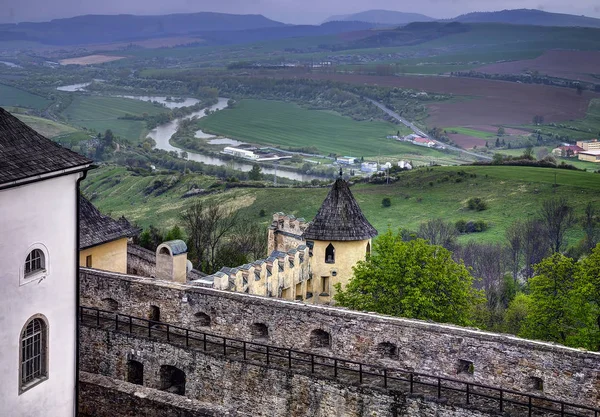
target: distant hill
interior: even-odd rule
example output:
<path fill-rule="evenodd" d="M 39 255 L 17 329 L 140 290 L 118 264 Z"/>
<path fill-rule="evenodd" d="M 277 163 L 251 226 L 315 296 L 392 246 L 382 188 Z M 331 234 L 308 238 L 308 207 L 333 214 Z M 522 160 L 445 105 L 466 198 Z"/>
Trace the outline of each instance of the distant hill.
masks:
<path fill-rule="evenodd" d="M 467 23 L 503 23 L 527 25 L 548 26 L 561 26 L 600 27 L 600 19 L 582 16 L 545 12 L 546 11 L 527 9 L 518 9 L 516 10 L 506 10 L 494 12 L 477 12 L 465 14 L 449 20 Z"/>
<path fill-rule="evenodd" d="M 203 12 L 190 14 L 177 14 L 152 16 L 118 15 L 88 15 L 39 23 L 31 23 L 27 22 L 0 27 L 0 40 L 13 40 L 17 39 L 37 41 L 48 44 L 66 45 L 100 43 L 118 42 L 170 36 L 179 36 L 202 32 L 231 31 L 242 31 L 263 28 L 275 28 L 288 26 L 283 23 L 271 20 L 261 15 L 239 15 Z"/>
<path fill-rule="evenodd" d="M 407 13 L 395 11 L 383 10 L 370 10 L 359 13 L 346 15 L 331 16 L 325 22 L 336 21 L 356 21 L 367 22 L 376 24 L 391 25 L 401 25 L 413 22 L 425 22 L 434 21 L 435 19 L 425 15 L 414 13 Z"/>

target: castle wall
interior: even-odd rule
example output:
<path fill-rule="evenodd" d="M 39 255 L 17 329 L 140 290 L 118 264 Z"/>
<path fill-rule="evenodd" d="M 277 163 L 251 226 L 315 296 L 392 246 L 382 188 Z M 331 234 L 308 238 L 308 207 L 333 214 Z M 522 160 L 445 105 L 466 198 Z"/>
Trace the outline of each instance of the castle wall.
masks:
<path fill-rule="evenodd" d="M 273 216 L 273 221 L 268 231 L 268 253 L 272 253 L 274 251 L 280 251 L 285 252 L 296 248 L 300 245 L 304 244 L 302 237 L 304 230 L 308 227 L 308 223 L 303 220 L 305 219 L 298 219 L 294 216 L 286 215 L 282 213 L 275 213 Z"/>
<path fill-rule="evenodd" d="M 210 332 L 244 340 L 251 340 L 251 326 L 257 322 L 267 325 L 269 344 L 306 351 L 311 351 L 310 336 L 312 330 L 322 329 L 331 335 L 330 349 L 320 348 L 318 352 L 381 366 L 405 369 L 520 391 L 576 403 L 594 406 L 600 402 L 600 354 L 565 347 L 548 343 L 530 341 L 511 336 L 452 326 L 350 311 L 333 307 L 319 306 L 160 281 L 83 269 L 80 274 L 82 306 L 99 306 L 103 298 L 110 297 L 119 302 L 119 312 L 140 317 L 147 317 L 151 305 L 159 306 L 162 321 L 203 331 L 209 331 L 198 322 L 195 314 L 201 312 L 211 317 Z M 397 355 L 392 358 L 385 357 L 378 346 L 385 342 L 395 345 Z M 535 389 L 532 378 L 540 378 L 543 382 L 543 392 Z M 462 361 L 473 363 L 468 372 L 460 373 Z"/>
<path fill-rule="evenodd" d="M 94 417 L 112 417 L 118 408 L 120 415 L 156 417 L 199 417 L 219 415 L 265 417 L 313 416 L 332 417 L 342 416 L 355 417 L 478 417 L 492 414 L 415 397 L 409 397 L 397 391 L 345 384 L 334 380 L 241 361 L 144 338 L 130 336 L 106 330 L 83 326 L 81 330 L 81 356 L 82 378 L 80 411 Z M 159 372 L 162 365 L 174 366 L 186 373 L 185 396 L 159 391 L 161 384 Z M 143 363 L 143 386 L 126 383 L 128 359 Z"/>

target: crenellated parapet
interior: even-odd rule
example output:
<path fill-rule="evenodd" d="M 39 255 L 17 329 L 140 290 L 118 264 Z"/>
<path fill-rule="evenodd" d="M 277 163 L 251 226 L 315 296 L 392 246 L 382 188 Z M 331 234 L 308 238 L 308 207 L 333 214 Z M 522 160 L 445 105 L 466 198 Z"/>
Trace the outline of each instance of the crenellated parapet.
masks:
<path fill-rule="evenodd" d="M 217 289 L 263 296 L 282 298 L 290 300 L 307 300 L 307 283 L 311 277 L 309 262 L 309 249 L 304 245 L 300 245 L 285 252 L 281 251 L 272 251 L 270 257 L 232 268 L 226 266 L 216 273 L 191 282 L 189 284 L 207 286 Z M 308 291 L 308 298 L 313 295 Z"/>

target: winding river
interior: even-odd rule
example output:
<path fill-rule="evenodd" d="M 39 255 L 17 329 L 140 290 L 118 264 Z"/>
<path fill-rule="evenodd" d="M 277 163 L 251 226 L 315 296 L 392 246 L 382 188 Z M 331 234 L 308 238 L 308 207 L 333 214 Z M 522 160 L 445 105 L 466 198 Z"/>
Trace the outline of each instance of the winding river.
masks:
<path fill-rule="evenodd" d="M 170 144 L 170 139 L 176 132 L 181 120 L 196 117 L 201 118 L 205 116 L 204 109 L 198 111 L 179 119 L 175 119 L 172 121 L 159 126 L 149 132 L 148 137 L 152 138 L 156 143 L 156 148 L 171 151 L 180 152 L 183 150 Z M 193 152 L 187 151 L 189 160 L 200 162 L 210 165 L 223 166 L 228 166 L 236 170 L 247 172 L 252 169 L 253 164 L 230 160 L 226 160 L 216 157 Z M 298 181 L 310 181 L 313 179 L 323 179 L 319 177 L 290 171 L 279 170 L 263 167 L 261 172 Z M 219 98 L 217 103 L 209 108 L 212 111 L 217 110 L 221 110 L 227 107 L 228 98 Z M 209 138 L 214 136 L 205 133 L 200 130 L 196 133 L 196 137 L 203 138 Z M 234 143 L 238 141 L 227 138 L 218 138 L 223 143 Z"/>

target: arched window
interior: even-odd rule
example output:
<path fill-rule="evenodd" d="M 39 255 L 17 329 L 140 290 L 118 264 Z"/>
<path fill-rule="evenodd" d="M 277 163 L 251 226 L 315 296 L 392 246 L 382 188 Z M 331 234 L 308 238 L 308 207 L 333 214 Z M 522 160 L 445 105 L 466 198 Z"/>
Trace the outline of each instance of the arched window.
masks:
<path fill-rule="evenodd" d="M 329 333 L 320 329 L 316 329 L 311 332 L 310 337 L 310 343 L 311 347 L 316 348 L 329 348 L 331 344 L 331 338 Z"/>
<path fill-rule="evenodd" d="M 198 325 L 198 326 L 205 327 L 210 327 L 211 325 L 211 317 L 207 314 L 203 312 L 198 312 L 194 314 L 195 320 Z"/>
<path fill-rule="evenodd" d="M 251 332 L 253 339 L 268 339 L 268 327 L 263 323 L 253 323 L 251 326 Z"/>
<path fill-rule="evenodd" d="M 34 317 L 28 321 L 21 333 L 20 346 L 20 379 L 19 392 L 21 393 L 31 388 L 41 382 L 47 379 L 48 375 L 47 350 L 48 340 L 48 332 L 46 322 L 40 317 Z"/>
<path fill-rule="evenodd" d="M 398 354 L 397 346 L 389 342 L 383 342 L 377 345 L 377 350 L 380 355 L 384 358 L 397 358 Z"/>
<path fill-rule="evenodd" d="M 153 322 L 160 322 L 160 309 L 158 306 L 152 305 L 150 307 L 149 316 L 149 320 Z M 155 324 L 157 323 L 152 323 Z"/>
<path fill-rule="evenodd" d="M 105 310 L 112 311 L 118 311 L 119 307 L 119 303 L 115 300 L 111 298 L 105 298 L 100 301 L 102 301 L 102 305 Z"/>
<path fill-rule="evenodd" d="M 143 365 L 141 362 L 134 360 L 128 360 L 128 366 L 127 381 L 131 383 L 139 385 L 143 385 Z"/>
<path fill-rule="evenodd" d="M 335 263 L 335 250 L 334 246 L 330 243 L 326 248 L 325 253 L 325 262 L 328 263 Z"/>
<path fill-rule="evenodd" d="M 170 257 L 171 253 L 167 247 L 162 247 L 159 252 L 159 254 L 164 255 L 169 255 Z"/>
<path fill-rule="evenodd" d="M 366 248 L 366 254 L 367 256 L 371 254 L 371 244 L 372 243 L 368 242 Z"/>
<path fill-rule="evenodd" d="M 41 249 L 33 249 L 28 255 L 26 259 L 24 271 L 26 277 L 44 271 L 46 267 L 46 262 L 44 254 Z"/>
<path fill-rule="evenodd" d="M 180 395 L 185 395 L 185 391 L 186 377 L 185 373 L 181 370 L 173 366 L 167 365 L 163 365 L 160 369 L 160 374 L 161 390 Z"/>

